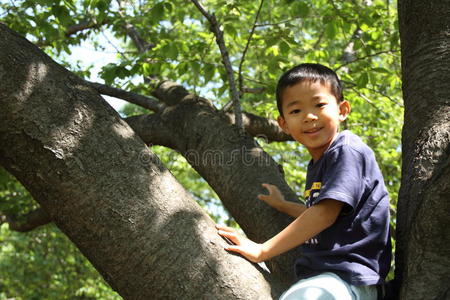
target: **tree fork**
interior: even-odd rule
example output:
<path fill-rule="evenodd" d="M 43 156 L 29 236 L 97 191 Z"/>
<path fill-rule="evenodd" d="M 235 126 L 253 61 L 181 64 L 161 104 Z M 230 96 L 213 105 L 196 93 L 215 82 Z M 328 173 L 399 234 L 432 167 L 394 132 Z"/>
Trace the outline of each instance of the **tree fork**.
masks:
<path fill-rule="evenodd" d="M 225 112 L 217 110 L 208 100 L 189 93 L 181 86 L 172 82 L 164 82 L 154 91 L 153 95 L 169 106 L 157 116 L 153 115 L 127 118 L 127 122 L 132 126 L 137 134 L 144 138 L 145 143 L 153 144 L 155 140 L 162 141 L 171 148 L 181 153 L 191 165 L 209 184 L 218 195 L 224 205 L 245 232 L 250 239 L 262 242 L 272 237 L 288 225 L 291 219 L 271 208 L 256 197 L 259 193 L 267 193 L 260 184 L 270 183 L 278 186 L 287 200 L 298 201 L 297 197 L 287 184 L 278 164 L 248 135 L 243 135 L 237 127 L 233 125 Z M 295 250 L 266 262 L 272 272 L 290 284 L 294 280 L 292 264 L 299 252 Z M 145 128 L 149 126 L 154 126 L 156 117 L 161 123 L 159 127 L 171 132 L 171 138 L 160 136 L 156 130 L 150 135 Z"/>
<path fill-rule="evenodd" d="M 36 47 L 4 26 L 0 25 L 0 98 L 2 109 L 0 113 L 0 163 L 20 181 L 51 217 L 54 222 L 77 246 L 115 290 L 125 299 L 174 299 L 184 294 L 187 299 L 211 298 L 218 299 L 269 299 L 277 296 L 284 287 L 273 277 L 264 276 L 253 264 L 238 256 L 228 254 L 223 249 L 224 241 L 216 233 L 213 222 L 190 197 L 155 156 L 117 114 L 93 89 L 86 86 L 82 80 L 54 62 Z"/>

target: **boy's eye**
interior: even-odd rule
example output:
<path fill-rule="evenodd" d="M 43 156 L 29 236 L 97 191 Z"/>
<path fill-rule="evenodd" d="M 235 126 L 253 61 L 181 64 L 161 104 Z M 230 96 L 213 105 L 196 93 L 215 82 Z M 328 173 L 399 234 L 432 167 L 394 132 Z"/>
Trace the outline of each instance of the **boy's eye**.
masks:
<path fill-rule="evenodd" d="M 321 107 L 325 106 L 327 103 L 318 103 L 316 106 L 320 108 Z"/>
<path fill-rule="evenodd" d="M 295 109 L 291 111 L 290 114 L 295 114 L 300 113 L 300 109 Z"/>

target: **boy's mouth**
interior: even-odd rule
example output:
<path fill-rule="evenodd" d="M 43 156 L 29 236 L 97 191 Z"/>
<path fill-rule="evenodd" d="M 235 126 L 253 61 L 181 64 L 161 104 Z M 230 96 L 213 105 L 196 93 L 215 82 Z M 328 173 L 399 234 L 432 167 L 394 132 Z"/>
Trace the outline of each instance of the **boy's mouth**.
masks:
<path fill-rule="evenodd" d="M 319 127 L 315 127 L 311 129 L 309 129 L 304 131 L 304 133 L 309 134 L 315 133 L 321 130 L 323 128 Z"/>

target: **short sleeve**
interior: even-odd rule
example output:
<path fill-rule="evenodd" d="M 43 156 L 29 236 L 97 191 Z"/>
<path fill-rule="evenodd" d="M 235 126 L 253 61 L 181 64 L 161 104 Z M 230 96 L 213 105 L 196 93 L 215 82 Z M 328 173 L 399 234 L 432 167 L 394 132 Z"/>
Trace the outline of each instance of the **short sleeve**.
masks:
<path fill-rule="evenodd" d="M 325 175 L 322 182 L 322 187 L 319 195 L 316 200 L 316 203 L 324 199 L 332 199 L 346 203 L 352 208 L 352 212 L 358 204 L 359 199 L 362 197 L 364 189 L 364 179 L 363 172 L 365 162 L 361 153 L 354 149 L 344 144 L 343 146 L 335 148 L 327 155 L 325 163 Z"/>

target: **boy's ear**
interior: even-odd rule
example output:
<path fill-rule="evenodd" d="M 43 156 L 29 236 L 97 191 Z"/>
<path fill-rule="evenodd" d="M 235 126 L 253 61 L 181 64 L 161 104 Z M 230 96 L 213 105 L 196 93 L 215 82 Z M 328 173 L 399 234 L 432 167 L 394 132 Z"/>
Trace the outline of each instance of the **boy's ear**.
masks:
<path fill-rule="evenodd" d="M 284 133 L 289 134 L 290 134 L 285 120 L 282 116 L 278 116 L 277 120 L 279 125 L 282 129 Z"/>
<path fill-rule="evenodd" d="M 349 102 L 344 100 L 339 105 L 339 111 L 340 109 L 339 118 L 340 122 L 343 122 L 348 116 L 351 110 L 350 104 Z"/>

